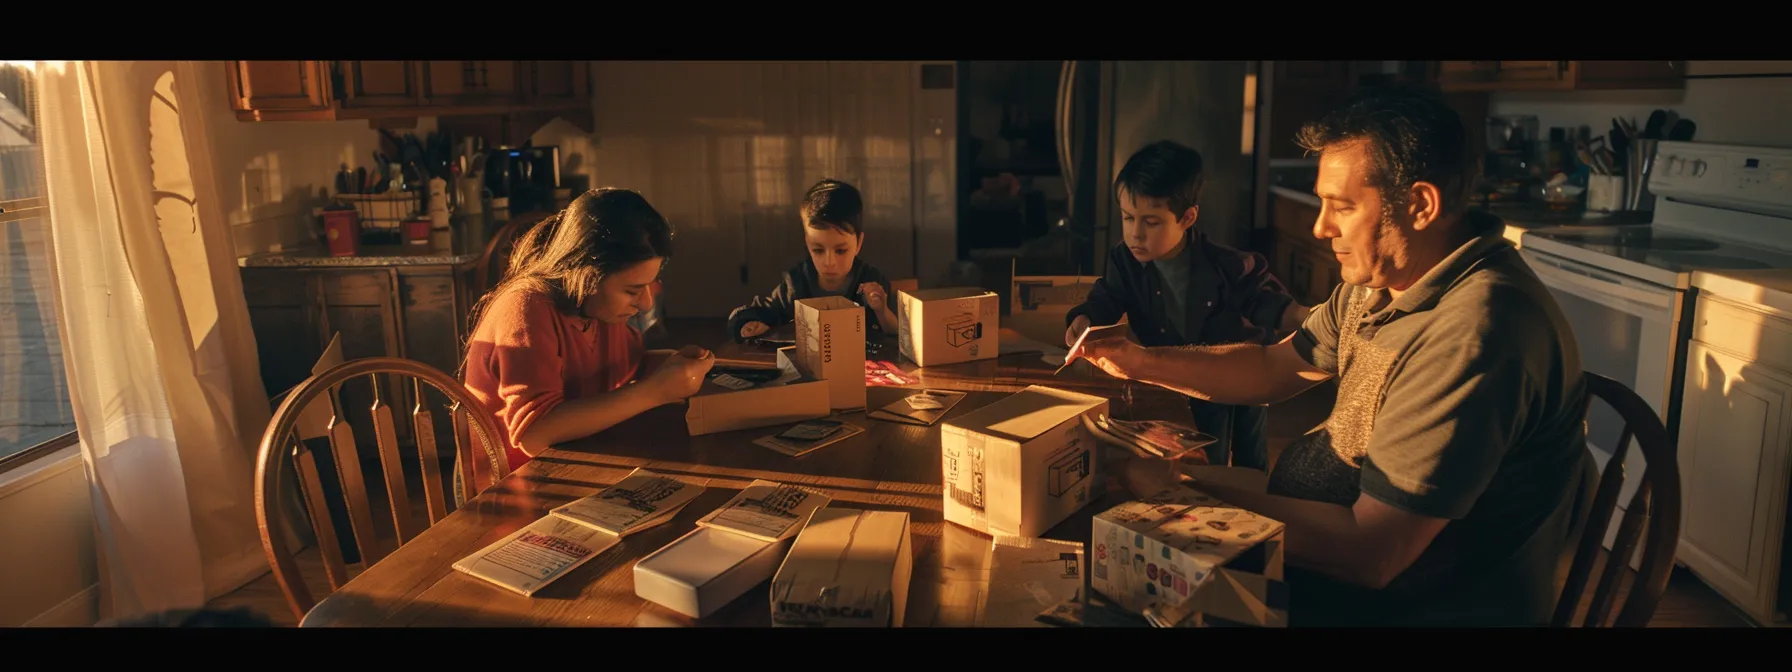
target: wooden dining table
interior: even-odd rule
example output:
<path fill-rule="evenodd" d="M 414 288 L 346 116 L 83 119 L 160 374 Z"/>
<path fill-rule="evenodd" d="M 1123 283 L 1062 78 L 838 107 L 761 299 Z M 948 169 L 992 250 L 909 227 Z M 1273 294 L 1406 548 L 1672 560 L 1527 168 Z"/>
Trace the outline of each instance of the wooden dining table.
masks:
<path fill-rule="evenodd" d="M 968 394 L 938 423 L 922 426 L 868 420 L 863 410 L 834 414 L 868 431 L 794 458 L 751 443 L 779 431 L 788 425 L 697 436 L 688 435 L 683 404 L 664 405 L 591 437 L 545 451 L 329 595 L 307 613 L 300 626 L 770 626 L 771 613 L 768 584 L 761 584 L 707 617 L 695 620 L 636 596 L 633 571 L 637 560 L 691 531 L 699 518 L 720 506 L 757 478 L 800 485 L 828 494 L 832 506 L 909 512 L 914 565 L 904 625 L 962 626 L 979 624 L 974 594 L 960 582 L 967 561 L 941 549 L 990 544 L 990 537 L 943 520 L 940 426 L 1034 383 L 1110 398 L 1114 417 L 1191 422 L 1186 397 L 1154 386 L 1118 381 L 1083 361 L 1061 372 L 1047 354 L 1023 351 L 983 360 L 925 368 L 900 360 L 897 367 L 920 381 L 907 387 L 873 386 L 867 389 L 867 408 L 876 409 L 922 388 L 959 390 Z M 451 569 L 452 564 L 565 504 L 616 483 L 639 467 L 703 486 L 707 489 L 669 522 L 632 535 L 528 598 Z M 1092 516 L 1127 498 L 1112 490 L 1044 534 L 1047 539 L 1089 544 Z M 724 357 L 771 357 L 769 349 L 732 345 L 716 349 Z M 875 358 L 899 361 L 894 343 L 885 343 Z"/>

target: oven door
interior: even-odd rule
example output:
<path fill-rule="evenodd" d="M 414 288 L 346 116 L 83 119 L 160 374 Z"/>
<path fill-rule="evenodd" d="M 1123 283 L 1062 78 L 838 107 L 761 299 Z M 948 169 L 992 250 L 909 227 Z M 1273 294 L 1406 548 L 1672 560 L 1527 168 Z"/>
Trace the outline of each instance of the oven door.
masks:
<path fill-rule="evenodd" d="M 1519 252 L 1555 297 L 1576 338 L 1583 370 L 1608 377 L 1633 389 L 1665 421 L 1670 387 L 1679 291 L 1526 247 Z M 1607 405 L 1595 400 L 1587 417 L 1587 440 L 1602 470 L 1615 449 L 1623 428 L 1622 418 Z M 1634 493 L 1646 462 L 1633 442 L 1625 463 L 1625 480 L 1617 506 L 1624 509 Z M 1607 546 L 1617 528 L 1615 524 L 1608 529 Z"/>

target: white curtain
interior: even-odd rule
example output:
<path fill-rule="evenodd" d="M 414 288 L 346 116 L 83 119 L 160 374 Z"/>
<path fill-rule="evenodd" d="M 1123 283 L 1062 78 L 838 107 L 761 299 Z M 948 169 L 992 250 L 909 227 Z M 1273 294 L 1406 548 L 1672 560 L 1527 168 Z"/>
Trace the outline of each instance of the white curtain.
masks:
<path fill-rule="evenodd" d="M 164 61 L 39 62 L 40 110 L 50 211 L 52 271 L 71 399 L 94 503 L 101 564 L 102 617 L 126 617 L 170 609 L 199 607 L 267 572 L 253 510 L 253 454 L 270 415 L 229 234 L 218 205 L 202 109 L 182 107 L 180 93 L 192 91 L 200 70 L 191 63 Z"/>

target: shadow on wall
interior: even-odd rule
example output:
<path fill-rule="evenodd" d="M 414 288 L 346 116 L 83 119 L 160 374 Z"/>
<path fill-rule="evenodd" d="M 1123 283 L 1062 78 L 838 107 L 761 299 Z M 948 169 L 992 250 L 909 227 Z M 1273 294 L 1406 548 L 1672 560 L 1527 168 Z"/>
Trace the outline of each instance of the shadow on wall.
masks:
<path fill-rule="evenodd" d="M 273 244 L 289 246 L 314 240 L 312 210 L 330 199 L 334 176 L 342 166 L 374 168 L 373 153 L 380 148 L 380 134 L 362 121 L 316 122 L 245 122 L 237 120 L 231 108 L 227 86 L 227 71 L 224 62 L 211 62 L 199 68 L 208 75 L 200 78 L 191 95 L 192 104 L 202 107 L 212 150 L 221 208 L 230 222 L 237 255 L 266 251 Z M 426 133 L 434 129 L 434 118 L 423 118 L 413 132 Z"/>

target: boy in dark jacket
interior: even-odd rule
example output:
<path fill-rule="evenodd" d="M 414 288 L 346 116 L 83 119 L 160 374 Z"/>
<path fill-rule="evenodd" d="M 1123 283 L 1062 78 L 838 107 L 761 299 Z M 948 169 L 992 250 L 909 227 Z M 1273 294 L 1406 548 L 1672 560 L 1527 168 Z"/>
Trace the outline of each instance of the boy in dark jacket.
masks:
<path fill-rule="evenodd" d="M 1279 332 L 1297 327 L 1308 313 L 1269 271 L 1264 256 L 1234 249 L 1206 240 L 1194 226 L 1204 179 L 1201 156 L 1196 150 L 1170 141 L 1158 141 L 1136 152 L 1125 164 L 1113 183 L 1122 214 L 1124 241 L 1111 250 L 1103 277 L 1095 282 L 1085 303 L 1067 313 L 1066 345 L 1073 343 L 1089 326 L 1115 324 L 1125 315 L 1140 343 L 1147 346 L 1215 345 L 1245 342 L 1273 344 Z M 1225 406 L 1192 397 L 1189 402 L 1196 428 L 1219 439 L 1206 450 L 1211 464 L 1267 469 L 1266 406 Z"/>
<path fill-rule="evenodd" d="M 848 183 L 825 178 L 809 190 L 802 201 L 801 215 L 809 258 L 787 271 L 782 282 L 767 296 L 757 297 L 733 311 L 728 320 L 729 333 L 737 342 L 753 338 L 794 319 L 794 303 L 802 299 L 841 295 L 865 307 L 867 336 L 896 333 L 897 320 L 889 305 L 890 282 L 880 271 L 858 258 L 865 238 L 862 222 L 863 204 L 859 191 Z"/>

